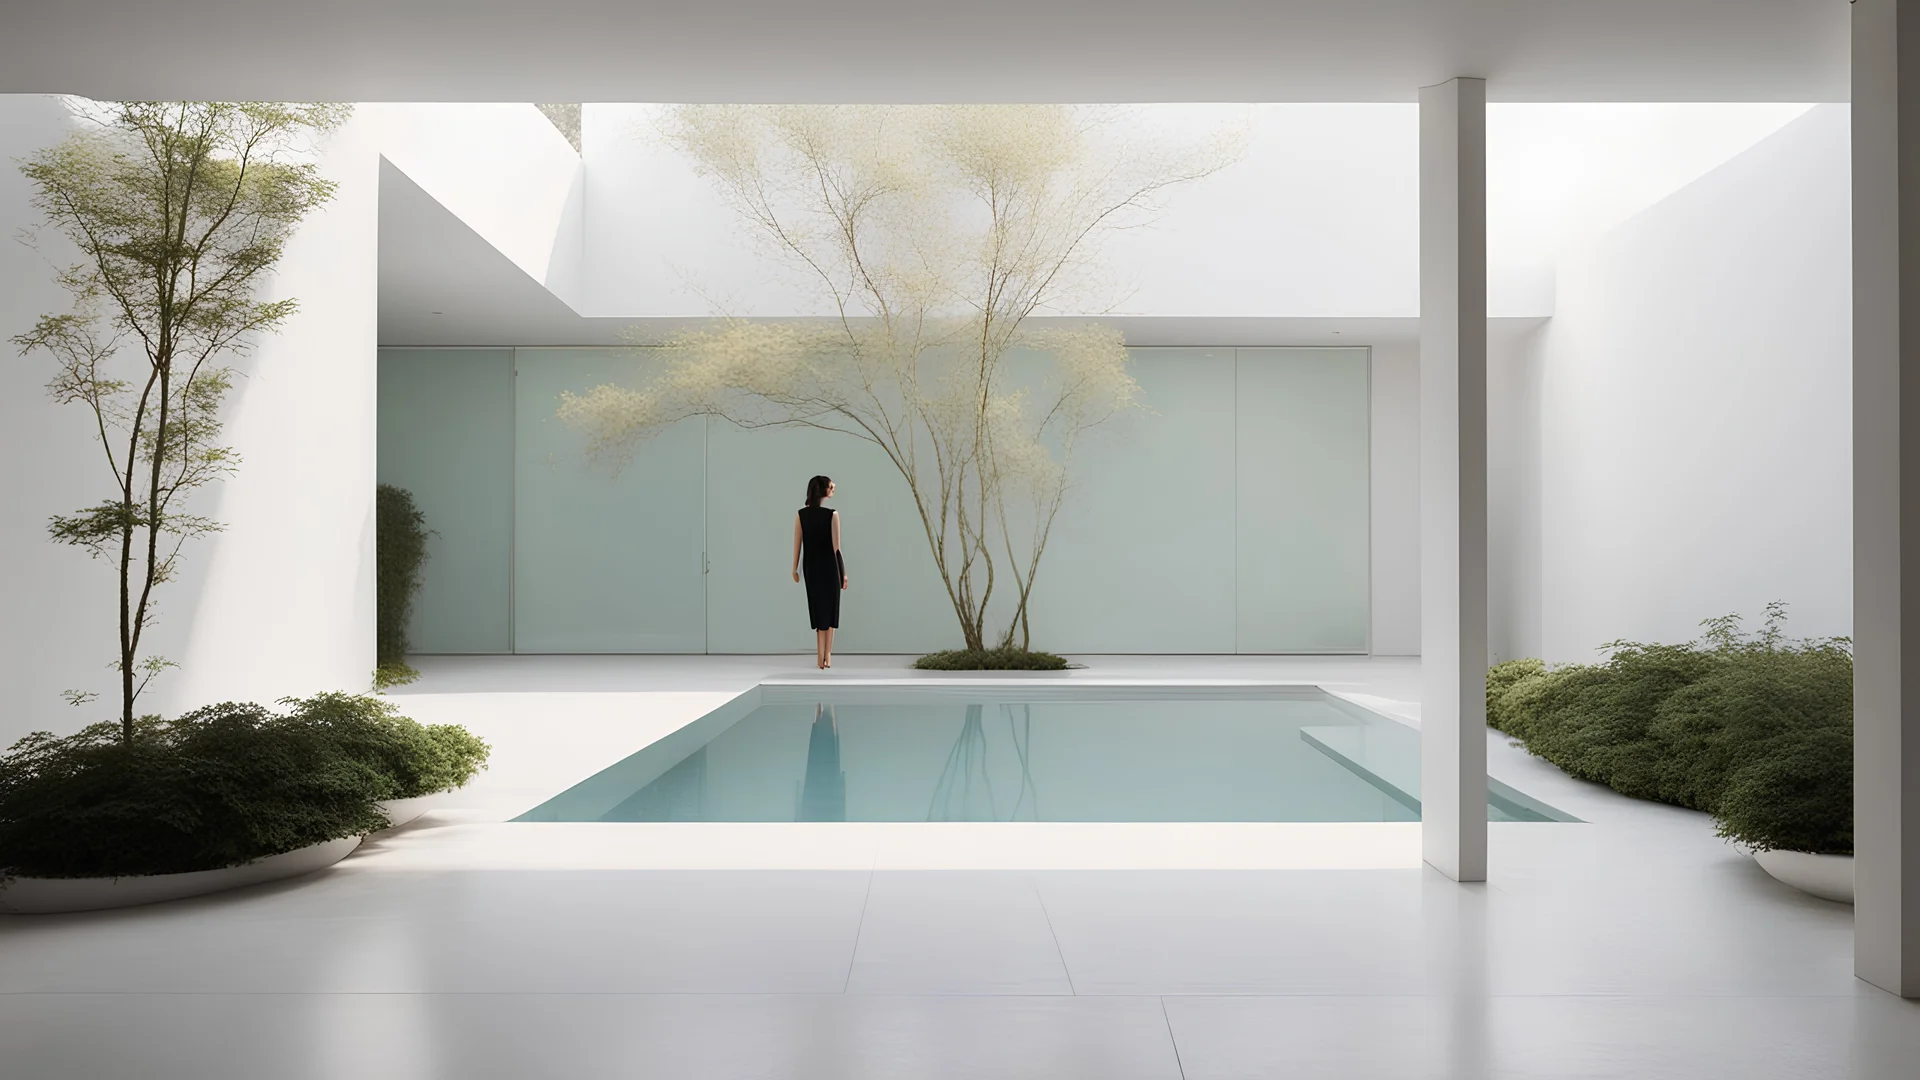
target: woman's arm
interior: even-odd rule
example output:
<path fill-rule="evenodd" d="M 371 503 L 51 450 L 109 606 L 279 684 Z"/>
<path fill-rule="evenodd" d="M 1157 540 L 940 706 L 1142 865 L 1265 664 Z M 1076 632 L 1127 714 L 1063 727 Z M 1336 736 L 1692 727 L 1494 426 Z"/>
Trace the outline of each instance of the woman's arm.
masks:
<path fill-rule="evenodd" d="M 795 582 L 800 582 L 800 573 L 799 569 L 801 556 L 803 534 L 801 521 L 797 512 L 794 519 L 792 576 Z"/>
<path fill-rule="evenodd" d="M 839 571 L 841 580 L 841 587 L 844 591 L 848 586 L 848 581 L 841 552 L 841 535 L 840 518 L 837 510 L 833 512 L 831 522 L 832 540 L 836 565 Z"/>

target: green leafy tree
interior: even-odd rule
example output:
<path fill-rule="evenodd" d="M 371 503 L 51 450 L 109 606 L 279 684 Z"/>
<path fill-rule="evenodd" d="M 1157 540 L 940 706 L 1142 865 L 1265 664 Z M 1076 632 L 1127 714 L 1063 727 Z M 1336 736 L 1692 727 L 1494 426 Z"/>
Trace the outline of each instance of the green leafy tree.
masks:
<path fill-rule="evenodd" d="M 97 503 L 50 519 L 51 537 L 114 565 L 118 573 L 118 671 L 121 741 L 134 741 L 136 699 L 170 661 L 142 650 L 142 636 L 155 617 L 155 589 L 174 577 L 184 542 L 219 529 L 219 523 L 187 509 L 189 493 L 230 473 L 239 461 L 232 447 L 221 445 L 221 404 L 234 379 L 229 363 L 262 334 L 278 330 L 296 309 L 295 299 L 258 297 L 300 220 L 332 197 L 336 185 L 319 174 L 312 143 L 348 116 L 344 106 L 265 103 L 129 102 L 82 105 L 80 130 L 21 163 L 45 225 L 78 248 L 79 261 L 57 268 L 57 280 L 73 299 L 69 311 L 45 316 L 12 341 L 24 353 L 45 352 L 58 363 L 48 389 L 58 403 L 86 406 L 112 478 L 112 490 Z M 66 698 L 77 706 L 98 695 L 70 690 Z"/>

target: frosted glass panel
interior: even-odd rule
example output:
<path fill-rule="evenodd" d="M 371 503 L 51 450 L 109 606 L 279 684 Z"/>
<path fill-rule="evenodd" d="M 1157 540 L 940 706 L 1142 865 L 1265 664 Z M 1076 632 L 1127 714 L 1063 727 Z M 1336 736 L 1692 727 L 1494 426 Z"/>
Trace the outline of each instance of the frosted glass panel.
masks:
<path fill-rule="evenodd" d="M 562 390 L 584 391 L 605 382 L 641 382 L 657 362 L 642 353 L 618 349 L 517 349 L 515 478 L 514 649 L 524 653 L 613 652 L 700 652 L 706 649 L 703 549 L 704 420 L 684 421 L 643 443 L 634 459 L 619 470 L 585 459 L 585 440 L 554 417 Z"/>
<path fill-rule="evenodd" d="M 1368 646 L 1369 586 L 1369 446 L 1368 355 L 1367 349 L 1238 349 L 1237 353 L 1237 482 L 1238 652 L 1365 653 Z"/>
<path fill-rule="evenodd" d="M 1071 469 L 1072 488 L 1056 522 L 1031 603 L 1035 646 L 1089 652 L 1230 653 L 1235 650 L 1234 474 L 1234 354 L 1232 349 L 1133 349 L 1133 372 L 1142 387 L 1144 410 L 1116 418 L 1084 435 Z"/>
<path fill-rule="evenodd" d="M 923 652 L 960 645 L 959 633 L 905 481 L 878 447 L 843 434 L 806 429 L 744 429 L 717 419 L 710 428 L 708 473 L 709 649 L 718 653 L 811 652 L 814 644 L 803 588 L 791 580 L 793 522 L 811 475 L 824 474 L 834 478 L 838 492 L 831 504 L 842 517 L 842 547 L 852 588 L 843 593 L 836 649 L 851 652 Z"/>
<path fill-rule="evenodd" d="M 411 491 L 429 529 L 427 561 L 409 629 L 411 650 L 421 653 L 498 653 L 510 650 L 509 589 L 512 522 L 513 390 L 510 349 L 381 349 L 378 370 L 378 479 Z"/>

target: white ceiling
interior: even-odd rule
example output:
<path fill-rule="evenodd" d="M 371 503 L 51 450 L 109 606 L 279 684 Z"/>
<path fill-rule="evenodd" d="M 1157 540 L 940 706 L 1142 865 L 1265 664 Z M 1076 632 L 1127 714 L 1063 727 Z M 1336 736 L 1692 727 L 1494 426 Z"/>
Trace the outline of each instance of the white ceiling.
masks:
<path fill-rule="evenodd" d="M 348 100 L 669 101 L 1406 101 L 1422 86 L 1465 74 L 1488 78 L 1490 98 L 1506 101 L 1838 101 L 1848 97 L 1848 4 L 1843 0 L 1116 0 L 466 0 L 460 3 L 341 0 L 62 0 L 8 3 L 0 40 L 0 92 L 73 93 L 100 98 L 234 98 Z"/>

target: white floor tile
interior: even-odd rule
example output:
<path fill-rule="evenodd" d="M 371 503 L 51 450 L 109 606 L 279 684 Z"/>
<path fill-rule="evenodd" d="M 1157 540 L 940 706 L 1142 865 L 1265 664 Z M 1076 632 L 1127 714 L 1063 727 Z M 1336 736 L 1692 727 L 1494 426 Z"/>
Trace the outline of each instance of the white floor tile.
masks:
<path fill-rule="evenodd" d="M 1508 1080 L 1628 1078 L 1632 1080 L 1912 1080 L 1920 1044 L 1920 1005 L 1869 991 L 1834 997 L 1318 997 L 1168 997 L 1166 1005 L 1187 1080 L 1234 1080 L 1282 1076 L 1299 1080 Z"/>
<path fill-rule="evenodd" d="M 1405 993 L 1423 988 L 1426 971 L 1422 909 L 1422 870 L 1398 871 L 1136 871 L 1058 872 L 1034 875 L 1079 993 Z"/>
<path fill-rule="evenodd" d="M 843 989 L 867 886 L 866 872 L 634 872 L 395 874 L 346 880 L 353 888 L 329 888 L 332 882 L 266 895 L 235 895 L 126 911 L 0 921 L 0 991 L 368 992 L 838 993 Z"/>
<path fill-rule="evenodd" d="M 1920 1073 L 1920 1007 L 1865 988 L 1851 977 L 1852 911 L 1781 887 L 1716 838 L 1704 815 L 1627 799 L 1570 778 L 1492 738 L 1494 774 L 1587 820 L 1579 825 L 1495 825 L 1488 884 L 1460 887 L 1425 869 L 1206 869 L 1245 841 L 1221 832 L 1213 852 L 1176 837 L 1157 852 L 1108 837 L 985 850 L 971 833 L 938 852 L 917 845 L 933 833 L 833 829 L 760 836 L 660 826 L 425 825 L 377 841 L 334 873 L 176 904 L 73 916 L 0 918 L 0 1076 L 27 1080 L 594 1077 L 984 1077 L 1282 1077 L 1572 1077 L 1911 1080 Z M 496 819 L 562 787 L 701 707 L 778 672 L 801 672 L 806 658 L 530 657 L 435 660 L 394 700 L 430 720 L 470 720 L 500 748 L 463 821 Z M 1418 662 L 1343 658 L 1095 658 L 1068 680 L 1292 679 L 1403 703 L 1417 695 Z M 907 677 L 904 658 L 845 657 L 834 677 Z"/>
<path fill-rule="evenodd" d="M 0 995 L 0 1053 L 9 1077 L 111 1080 L 584 1080 L 647 1078 L 671 1080 L 1177 1080 L 1180 1074 L 1160 1004 L 1156 999 L 983 997 L 484 995 L 333 995 L 276 997 L 205 995 Z"/>
<path fill-rule="evenodd" d="M 1455 1077 L 1474 1080 L 1485 1077 L 1485 1050 L 1471 1045 L 1457 1045 L 1448 1039 L 1449 1020 L 1444 998 L 1372 996 L 1200 997 L 1168 996 L 1164 1001 L 1186 1080 L 1265 1080 L 1281 1076 L 1291 1080 L 1436 1080 Z"/>
<path fill-rule="evenodd" d="M 1496 1078 L 1551 1076 L 1577 1080 L 1633 1076 L 1636 1080 L 1691 1080 L 1711 1076 L 1757 1080 L 1842 1080 L 1849 1076 L 1848 1053 L 1856 1001 L 1853 997 L 1776 998 L 1756 997 L 1571 997 L 1496 998 L 1488 1007 L 1485 1031 Z"/>
<path fill-rule="evenodd" d="M 847 989 L 853 993 L 960 994 L 1070 994 L 1074 991 L 1031 878 L 1020 873 L 983 874 L 937 871 L 884 871 L 875 873 Z"/>

